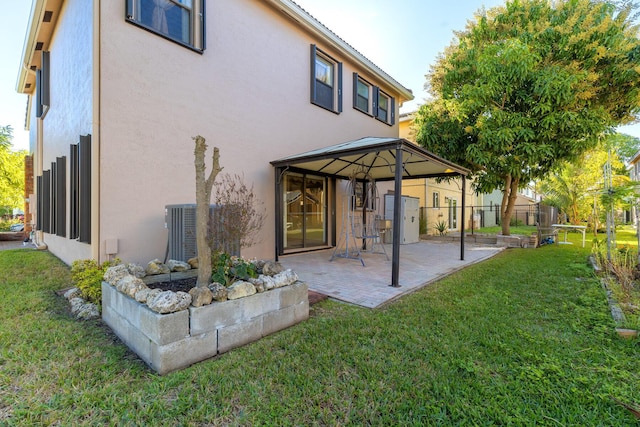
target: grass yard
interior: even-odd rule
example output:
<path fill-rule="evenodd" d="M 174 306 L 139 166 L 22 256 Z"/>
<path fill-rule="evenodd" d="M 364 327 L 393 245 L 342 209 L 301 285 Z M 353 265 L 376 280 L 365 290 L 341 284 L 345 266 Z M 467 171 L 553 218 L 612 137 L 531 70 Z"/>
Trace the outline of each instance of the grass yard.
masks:
<path fill-rule="evenodd" d="M 68 316 L 66 302 L 53 292 L 69 285 L 68 268 L 46 252 L 18 250 L 0 252 L 0 425 L 170 425 L 191 426 L 216 425 L 574 425 L 638 426 L 634 416 L 615 401 L 640 404 L 639 343 L 617 338 L 601 286 L 585 262 L 589 250 L 574 244 L 509 250 L 485 262 L 467 268 L 382 309 L 370 310 L 326 300 L 312 307 L 310 320 L 247 346 L 161 378 L 150 370 L 98 321 L 78 323 Z"/>

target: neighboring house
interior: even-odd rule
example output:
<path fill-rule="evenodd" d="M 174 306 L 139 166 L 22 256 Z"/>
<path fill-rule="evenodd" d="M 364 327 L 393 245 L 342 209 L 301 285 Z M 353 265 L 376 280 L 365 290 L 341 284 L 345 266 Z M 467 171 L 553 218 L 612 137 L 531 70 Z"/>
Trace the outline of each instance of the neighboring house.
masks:
<path fill-rule="evenodd" d="M 437 234 L 434 226 L 437 222 L 446 221 L 450 230 L 459 229 L 457 218 L 460 212 L 460 179 L 439 182 L 435 179 L 403 180 L 403 194 L 419 198 L 421 207 L 426 214 L 427 234 Z M 466 205 L 467 230 L 471 228 L 471 221 L 474 221 L 474 228 L 495 226 L 500 224 L 500 209 L 502 202 L 502 191 L 496 190 L 489 194 L 476 194 L 471 190 L 472 180 L 467 184 Z M 530 185 L 518 191 L 513 217 L 527 225 L 535 225 L 535 217 L 537 205 L 541 198 L 533 186 Z M 413 126 L 414 112 L 400 114 L 399 119 L 399 137 L 415 142 L 415 130 Z"/>
<path fill-rule="evenodd" d="M 27 125 L 33 164 L 33 194 L 29 194 L 28 212 L 36 226 L 35 240 L 67 263 L 87 257 L 103 261 L 116 256 L 125 261 L 143 263 L 166 256 L 168 234 L 165 224 L 165 205 L 195 203 L 194 143 L 191 137 L 202 134 L 209 144 L 207 174 L 213 146 L 220 147 L 220 161 L 225 173 L 242 174 L 262 201 L 268 215 L 258 244 L 242 251 L 245 256 L 270 258 L 286 252 L 334 246 L 340 219 L 341 180 L 329 175 L 284 168 L 276 174 L 270 161 L 322 147 L 369 136 L 397 138 L 400 130 L 396 118 L 400 105 L 413 94 L 290 0 L 179 1 L 175 0 L 34 0 L 16 90 L 28 95 Z"/>
<path fill-rule="evenodd" d="M 459 220 L 461 213 L 461 182 L 459 178 L 441 181 L 423 178 L 423 179 L 404 180 L 402 186 L 402 194 L 419 198 L 423 219 L 423 227 L 428 235 L 439 234 L 435 227 L 437 223 L 445 222 L 450 230 L 460 230 L 461 225 Z M 400 114 L 399 136 L 415 143 L 415 131 L 413 127 L 414 112 Z M 465 217 L 467 218 L 465 228 L 470 229 L 472 224 L 471 207 L 482 205 L 482 199 L 472 191 L 472 180 L 466 184 L 466 198 L 465 202 L 466 208 Z M 480 226 L 476 216 L 476 223 L 472 225 L 476 228 Z"/>

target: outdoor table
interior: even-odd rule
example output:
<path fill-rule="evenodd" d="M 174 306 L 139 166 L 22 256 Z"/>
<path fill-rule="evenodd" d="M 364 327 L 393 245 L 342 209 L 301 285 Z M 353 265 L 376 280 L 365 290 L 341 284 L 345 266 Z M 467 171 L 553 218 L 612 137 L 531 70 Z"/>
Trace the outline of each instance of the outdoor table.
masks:
<path fill-rule="evenodd" d="M 557 243 L 564 244 L 573 244 L 567 241 L 567 234 L 569 230 L 574 230 L 578 231 L 582 233 L 582 247 L 585 248 L 586 230 L 586 226 L 579 225 L 563 224 L 552 224 L 553 229 L 564 230 L 564 241 L 559 242 Z"/>

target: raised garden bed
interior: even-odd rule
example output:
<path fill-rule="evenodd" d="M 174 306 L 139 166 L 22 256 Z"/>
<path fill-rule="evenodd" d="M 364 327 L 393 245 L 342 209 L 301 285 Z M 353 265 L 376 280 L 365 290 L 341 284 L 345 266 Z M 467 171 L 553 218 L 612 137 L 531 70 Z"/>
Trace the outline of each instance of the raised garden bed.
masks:
<path fill-rule="evenodd" d="M 102 319 L 125 344 L 153 369 L 161 375 L 183 368 L 259 339 L 308 319 L 309 313 L 308 287 L 306 283 L 298 281 L 290 285 L 255 294 L 248 297 L 197 307 L 192 306 L 185 310 L 167 314 L 160 314 L 151 310 L 148 306 L 122 293 L 106 282 L 102 283 Z"/>

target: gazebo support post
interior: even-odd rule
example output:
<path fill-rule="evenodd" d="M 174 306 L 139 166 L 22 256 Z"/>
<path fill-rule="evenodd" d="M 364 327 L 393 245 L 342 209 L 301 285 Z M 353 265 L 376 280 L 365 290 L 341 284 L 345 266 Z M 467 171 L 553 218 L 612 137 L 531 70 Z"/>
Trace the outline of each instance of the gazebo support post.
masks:
<path fill-rule="evenodd" d="M 392 270 L 391 287 L 400 287 L 399 282 L 399 268 L 400 248 L 401 212 L 403 165 L 403 153 L 401 148 L 399 145 L 396 149 L 395 164 L 394 198 L 393 234 L 392 245 L 393 243 L 392 264 Z"/>
<path fill-rule="evenodd" d="M 464 260 L 464 255 L 465 233 L 465 224 L 466 190 L 466 177 L 462 173 L 462 194 L 461 198 L 462 202 L 461 204 L 462 206 L 461 219 L 462 223 L 461 230 L 461 237 L 460 258 L 462 260 Z M 473 222 L 473 217 L 472 220 Z"/>

